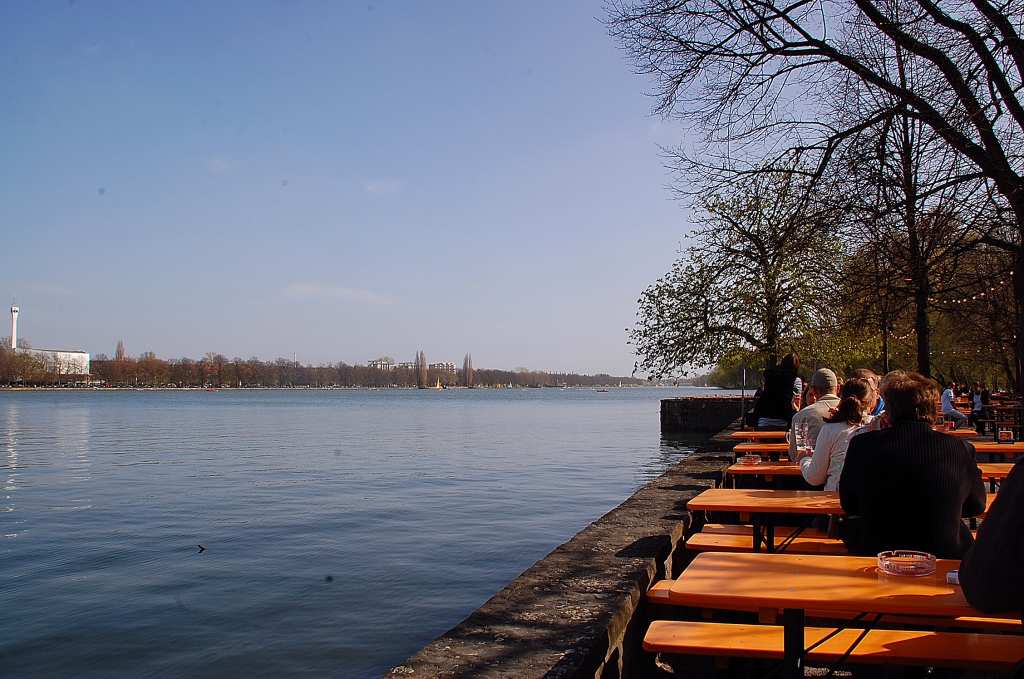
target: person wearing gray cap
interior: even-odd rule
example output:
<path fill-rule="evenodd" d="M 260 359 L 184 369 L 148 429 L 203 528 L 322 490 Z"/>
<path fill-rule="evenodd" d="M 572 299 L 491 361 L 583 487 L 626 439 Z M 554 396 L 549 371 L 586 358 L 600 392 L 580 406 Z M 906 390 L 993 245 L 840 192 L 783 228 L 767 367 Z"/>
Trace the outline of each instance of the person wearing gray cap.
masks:
<path fill-rule="evenodd" d="M 790 460 L 794 462 L 798 462 L 797 437 L 795 433 L 802 426 L 806 426 L 809 445 L 813 447 L 826 418 L 830 417 L 831 410 L 838 408 L 840 401 L 837 395 L 838 380 L 834 372 L 826 367 L 816 371 L 812 376 L 810 381 L 809 394 L 815 400 L 812 404 L 803 408 L 793 417 L 792 432 L 789 451 Z"/>

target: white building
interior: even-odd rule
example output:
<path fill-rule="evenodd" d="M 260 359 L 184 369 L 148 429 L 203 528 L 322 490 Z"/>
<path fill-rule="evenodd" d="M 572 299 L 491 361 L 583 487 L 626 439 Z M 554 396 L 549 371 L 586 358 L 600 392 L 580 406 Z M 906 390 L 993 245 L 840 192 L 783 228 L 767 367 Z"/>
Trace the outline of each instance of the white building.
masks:
<path fill-rule="evenodd" d="M 396 366 L 394 359 L 387 357 L 380 357 L 382 358 L 375 359 L 368 362 L 368 367 L 383 370 L 393 370 Z"/>
<path fill-rule="evenodd" d="M 15 304 L 11 306 L 12 321 L 11 346 L 15 351 L 27 353 L 43 363 L 49 371 L 61 376 L 88 376 L 90 372 L 90 356 L 89 352 L 61 350 L 29 349 L 18 349 L 18 317 L 20 310 Z"/>
<path fill-rule="evenodd" d="M 32 349 L 22 349 L 21 351 L 27 352 L 43 363 L 49 371 L 62 376 L 87 376 L 90 372 L 90 356 L 89 352 L 60 350 Z"/>
<path fill-rule="evenodd" d="M 458 369 L 455 363 L 449 362 L 438 362 L 440 363 L 429 364 L 427 369 L 433 370 L 437 370 L 455 373 Z"/>

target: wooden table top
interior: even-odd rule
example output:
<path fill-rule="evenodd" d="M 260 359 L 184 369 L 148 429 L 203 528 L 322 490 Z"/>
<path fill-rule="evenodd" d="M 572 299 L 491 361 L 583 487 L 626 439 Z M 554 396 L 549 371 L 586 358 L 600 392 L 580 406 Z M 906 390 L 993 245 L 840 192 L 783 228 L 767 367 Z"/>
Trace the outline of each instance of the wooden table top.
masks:
<path fill-rule="evenodd" d="M 745 443 L 740 443 L 734 446 L 733 451 L 738 454 L 751 454 L 780 452 L 787 452 L 789 449 L 789 442 L 749 442 Z"/>
<path fill-rule="evenodd" d="M 1004 479 L 1013 467 L 1014 463 L 978 463 L 978 467 L 982 472 L 983 479 Z"/>
<path fill-rule="evenodd" d="M 734 475 L 779 475 L 798 476 L 802 474 L 800 465 L 788 462 L 764 462 L 755 465 L 735 464 L 728 468 L 727 473 Z M 977 463 L 985 479 L 1004 479 L 1013 467 L 1013 463 Z"/>
<path fill-rule="evenodd" d="M 728 468 L 727 473 L 737 475 L 784 475 L 797 476 L 801 475 L 801 470 L 800 465 L 789 462 L 762 462 L 761 464 L 749 465 L 737 463 Z"/>
<path fill-rule="evenodd" d="M 719 488 L 706 490 L 689 501 L 687 505 L 689 510 L 724 511 L 752 513 L 843 514 L 837 491 L 792 491 L 761 489 L 737 489 Z"/>
<path fill-rule="evenodd" d="M 783 431 L 760 431 L 744 430 L 734 432 L 730 435 L 732 439 L 761 440 L 769 440 L 773 439 L 778 440 L 785 440 L 787 432 Z"/>
<path fill-rule="evenodd" d="M 788 490 L 712 488 L 702 492 L 687 503 L 687 508 L 696 511 L 712 511 L 750 513 L 817 514 L 844 515 L 837 491 L 794 491 Z M 995 493 L 988 493 L 985 512 L 978 516 L 984 517 L 996 495 Z"/>
<path fill-rule="evenodd" d="M 867 557 L 705 552 L 698 555 L 675 581 L 669 592 L 669 603 L 698 607 L 748 611 L 769 608 L 810 609 L 950 617 L 965 616 L 986 616 L 967 604 L 960 587 L 945 583 L 946 573 L 959 568 L 959 560 L 938 560 L 935 574 L 917 577 L 888 576 L 878 571 L 876 557 Z"/>
<path fill-rule="evenodd" d="M 980 436 L 975 429 L 966 429 L 946 430 L 937 427 L 933 427 L 933 430 L 948 434 L 958 438 L 971 438 Z"/>
<path fill-rule="evenodd" d="M 1024 450 L 1024 442 L 1002 443 L 988 441 L 986 442 L 971 442 L 975 449 L 979 453 L 1002 453 L 1011 457 Z"/>

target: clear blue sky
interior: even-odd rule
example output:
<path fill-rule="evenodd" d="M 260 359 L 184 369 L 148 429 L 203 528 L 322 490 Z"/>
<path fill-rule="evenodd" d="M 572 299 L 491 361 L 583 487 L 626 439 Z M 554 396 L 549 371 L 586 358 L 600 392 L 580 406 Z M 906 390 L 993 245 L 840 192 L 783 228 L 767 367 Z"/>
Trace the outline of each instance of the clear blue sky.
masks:
<path fill-rule="evenodd" d="M 473 356 L 476 367 L 629 374 L 635 359 L 625 341 L 640 292 L 667 271 L 688 228 L 685 211 L 665 187 L 670 180 L 657 146 L 679 143 L 682 128 L 651 115 L 650 82 L 633 74 L 604 27 L 601 1 L 429 2 L 198 1 L 165 3 L 100 0 L 28 0 L 0 3 L 0 220 L 4 253 L 0 292 L 20 305 L 19 335 L 38 347 L 112 353 L 120 339 L 131 356 L 152 350 L 163 359 L 208 353 L 267 359 L 296 355 L 301 363 L 363 362 L 384 354 L 410 361 L 422 349 L 430 362 Z"/>

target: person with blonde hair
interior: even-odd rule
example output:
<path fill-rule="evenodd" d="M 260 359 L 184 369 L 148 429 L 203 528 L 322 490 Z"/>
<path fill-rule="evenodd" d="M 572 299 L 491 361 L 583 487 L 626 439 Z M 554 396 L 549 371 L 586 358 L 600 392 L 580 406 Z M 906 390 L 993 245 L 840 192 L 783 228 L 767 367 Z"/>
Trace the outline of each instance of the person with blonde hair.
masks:
<path fill-rule="evenodd" d="M 869 424 L 873 418 L 869 413 L 873 405 L 871 384 L 865 379 L 854 377 L 845 382 L 839 394 L 840 402 L 836 411 L 826 419 L 818 434 L 813 453 L 800 458 L 801 472 L 805 480 L 812 486 L 824 485 L 824 489 L 830 491 L 837 489 L 850 440 L 865 425 Z"/>

